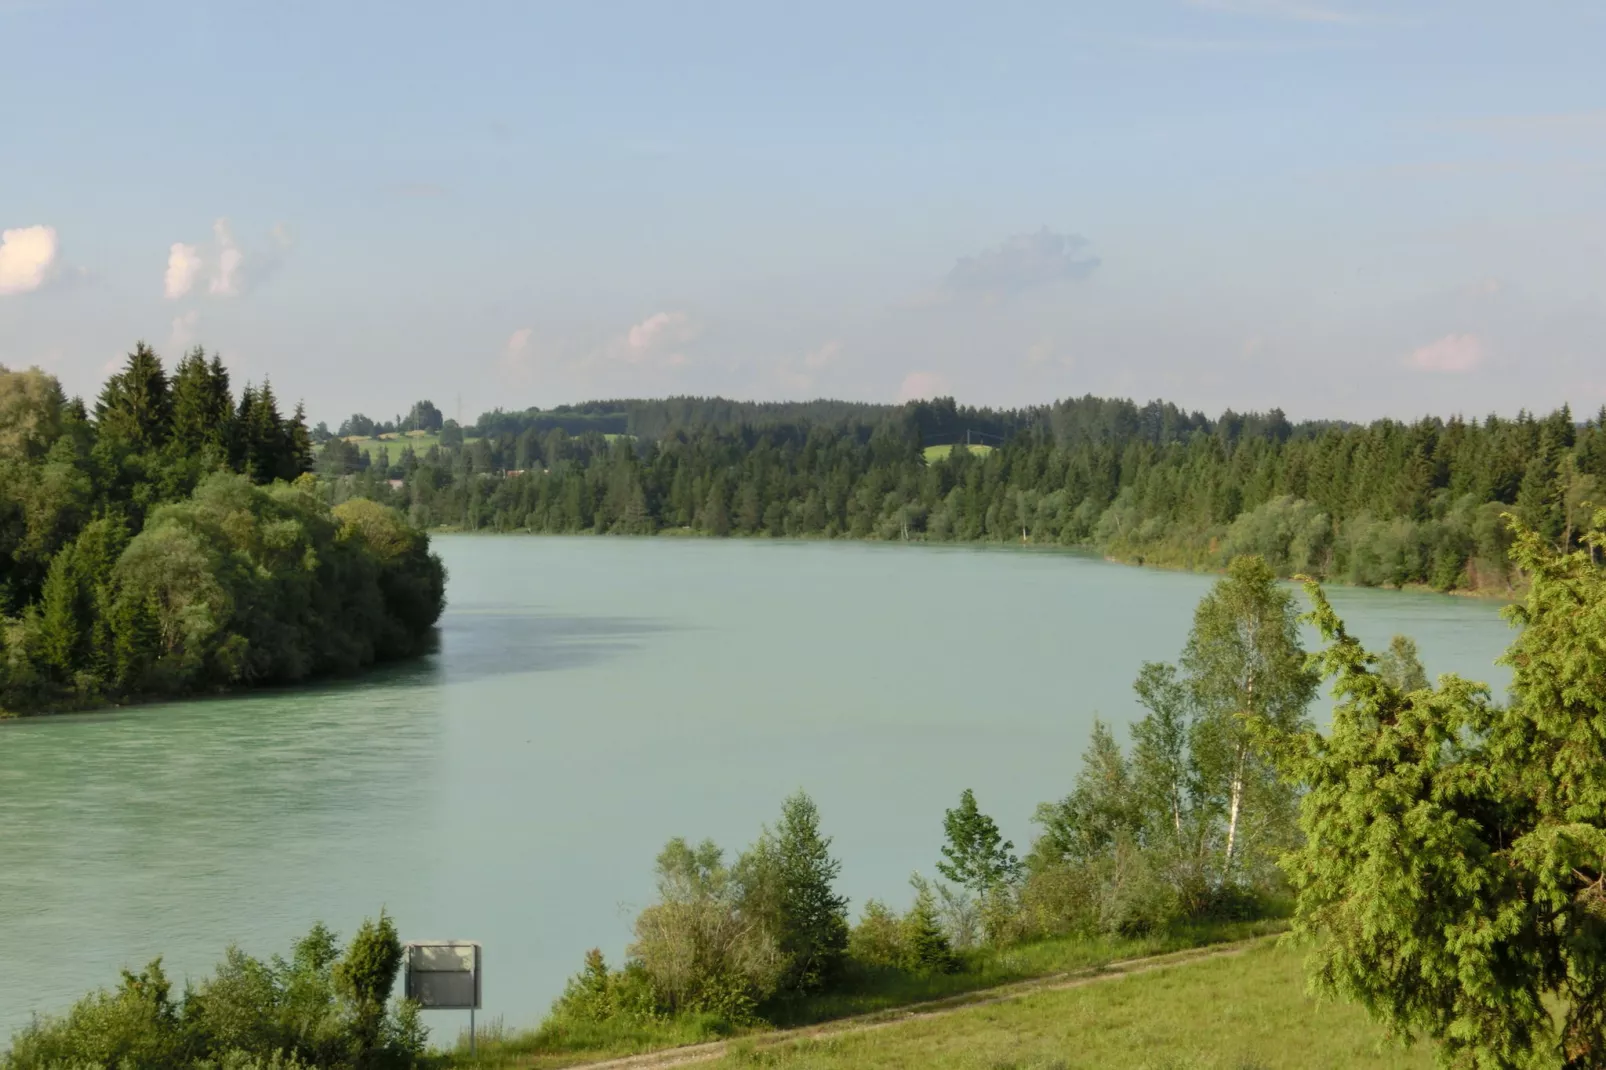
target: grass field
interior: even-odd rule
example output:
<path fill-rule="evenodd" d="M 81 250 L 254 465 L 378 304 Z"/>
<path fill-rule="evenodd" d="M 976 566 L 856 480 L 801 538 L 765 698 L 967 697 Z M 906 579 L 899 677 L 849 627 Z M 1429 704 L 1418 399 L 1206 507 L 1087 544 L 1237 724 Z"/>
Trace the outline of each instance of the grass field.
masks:
<path fill-rule="evenodd" d="M 982 989 L 1103 966 L 1108 963 L 1234 941 L 1281 930 L 1282 921 L 1196 924 L 1142 938 L 1063 938 L 983 950 L 970 954 L 961 973 L 920 977 L 896 971 L 875 971 L 848 978 L 841 990 L 767 1013 L 773 1026 L 802 1026 L 972 993 Z M 478 1060 L 466 1058 L 466 1037 L 461 1038 L 450 1062 L 453 1066 L 496 1067 L 551 1067 L 576 1065 L 586 1061 L 720 1039 L 724 1034 L 715 1018 L 686 1017 L 652 1022 L 625 1021 L 588 1024 L 552 1024 L 521 1034 L 493 1027 L 491 1038 L 481 1034 Z"/>
<path fill-rule="evenodd" d="M 414 450 L 420 457 L 433 447 L 440 444 L 439 433 L 416 431 L 403 433 L 388 433 L 377 439 L 359 436 L 348 436 L 346 440 L 355 444 L 363 452 L 372 458 L 382 444 L 388 451 L 393 464 L 407 445 L 411 445 Z"/>
<path fill-rule="evenodd" d="M 1357 1007 L 1318 1002 L 1306 995 L 1301 954 L 1268 942 L 1241 954 L 1161 970 L 890 1025 L 870 1031 L 767 1044 L 757 1037 L 735 1041 L 725 1058 L 704 1065 L 727 1068 L 770 1067 L 782 1070 L 1089 1070 L 1426 1070 L 1434 1064 L 1430 1049 L 1379 1045 L 1383 1034 Z"/>
<path fill-rule="evenodd" d="M 924 456 L 927 463 L 933 463 L 947 458 L 954 448 L 954 445 L 935 445 L 924 448 Z M 983 455 L 992 451 L 994 447 L 981 444 L 971 444 L 968 448 L 972 454 Z"/>

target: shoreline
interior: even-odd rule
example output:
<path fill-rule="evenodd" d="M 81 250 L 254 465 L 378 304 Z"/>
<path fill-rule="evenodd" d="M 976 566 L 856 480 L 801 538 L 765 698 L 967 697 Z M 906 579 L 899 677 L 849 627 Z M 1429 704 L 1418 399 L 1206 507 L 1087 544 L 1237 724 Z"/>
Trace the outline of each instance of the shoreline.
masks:
<path fill-rule="evenodd" d="M 1022 543 L 1004 540 L 951 540 L 856 538 L 841 536 L 774 536 L 766 534 L 732 534 L 721 536 L 685 528 L 668 528 L 649 534 L 620 534 L 589 531 L 549 532 L 518 529 L 502 531 L 486 529 L 466 530 L 458 527 L 442 526 L 428 529 L 427 534 L 478 537 L 512 536 L 542 538 L 684 539 L 813 543 L 846 543 L 890 546 L 994 549 L 1018 552 L 1062 553 L 1096 558 L 1111 564 L 1169 572 L 1203 575 L 1224 575 L 1226 566 L 1197 567 L 1162 563 L 1142 558 L 1125 558 L 1102 551 L 1092 544 L 1050 544 Z M 1474 599 L 1512 604 L 1523 599 L 1524 587 L 1492 588 L 1484 587 L 1441 590 L 1423 583 L 1408 583 L 1402 586 L 1353 584 L 1339 578 L 1327 577 L 1318 580 L 1322 585 L 1346 589 L 1389 591 Z M 1290 576 L 1280 576 L 1284 582 L 1297 582 Z"/>

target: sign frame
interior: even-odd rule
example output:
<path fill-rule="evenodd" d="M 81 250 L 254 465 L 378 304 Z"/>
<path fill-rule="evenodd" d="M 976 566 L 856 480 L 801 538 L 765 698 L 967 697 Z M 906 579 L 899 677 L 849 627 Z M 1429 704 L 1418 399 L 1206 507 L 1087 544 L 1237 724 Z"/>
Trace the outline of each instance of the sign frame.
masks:
<path fill-rule="evenodd" d="M 483 945 L 478 941 L 454 940 L 407 941 L 404 945 L 404 997 L 418 1002 L 421 1008 L 427 1010 L 468 1010 L 471 1014 L 482 1007 L 483 971 Z M 441 1002 L 426 991 L 426 977 L 459 978 L 466 974 L 472 987 L 472 1001 Z M 463 962 L 463 953 L 468 952 L 469 969 L 423 969 L 425 957 L 430 952 L 435 952 L 437 957 L 454 957 Z"/>

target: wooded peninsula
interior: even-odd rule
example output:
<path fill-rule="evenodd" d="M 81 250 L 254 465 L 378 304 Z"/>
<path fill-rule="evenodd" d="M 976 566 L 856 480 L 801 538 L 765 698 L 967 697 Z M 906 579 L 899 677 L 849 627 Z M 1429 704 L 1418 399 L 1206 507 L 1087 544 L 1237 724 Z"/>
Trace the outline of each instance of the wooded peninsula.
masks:
<path fill-rule="evenodd" d="M 57 380 L 37 369 L 0 372 L 0 715 L 294 682 L 426 651 L 444 604 L 445 571 L 423 534 L 394 509 L 310 476 L 313 451 L 300 407 L 286 419 L 268 385 L 248 386 L 235 398 L 222 362 L 193 351 L 168 375 L 156 355 L 141 344 L 106 382 L 92 408 L 65 396 Z"/>

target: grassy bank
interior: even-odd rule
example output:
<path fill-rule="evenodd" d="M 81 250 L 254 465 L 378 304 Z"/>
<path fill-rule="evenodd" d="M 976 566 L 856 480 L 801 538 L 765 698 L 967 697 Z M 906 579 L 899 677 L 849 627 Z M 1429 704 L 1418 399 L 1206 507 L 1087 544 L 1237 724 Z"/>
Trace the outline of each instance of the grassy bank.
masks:
<path fill-rule="evenodd" d="M 497 1027 L 480 1036 L 477 1057 L 469 1058 L 464 1036 L 445 1064 L 456 1067 L 559 1067 L 720 1039 L 734 1034 L 757 1037 L 773 1028 L 808 1025 L 960 995 L 1015 982 L 1045 978 L 1123 960 L 1232 941 L 1279 931 L 1280 920 L 1179 926 L 1164 933 L 1138 938 L 1066 938 L 967 952 L 960 970 L 954 974 L 921 976 L 898 970 L 870 970 L 855 966 L 834 992 L 765 1008 L 763 1022 L 735 1031 L 713 1016 L 692 1015 L 646 1020 L 614 1020 L 603 1023 L 548 1023 L 535 1030 L 517 1034 Z"/>
<path fill-rule="evenodd" d="M 1300 953 L 1268 942 L 1243 953 L 1085 985 L 840 1035 L 768 1043 L 757 1037 L 737 1041 L 722 1059 L 705 1065 L 728 1068 L 773 1067 L 782 1070 L 974 1070 L 1074 1070 L 1426 1070 L 1434 1064 L 1430 1049 L 1384 1046 L 1382 1033 L 1357 1007 L 1318 1001 L 1307 995 Z"/>

